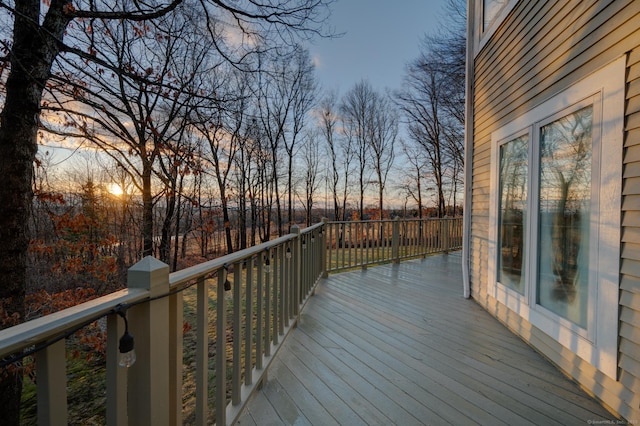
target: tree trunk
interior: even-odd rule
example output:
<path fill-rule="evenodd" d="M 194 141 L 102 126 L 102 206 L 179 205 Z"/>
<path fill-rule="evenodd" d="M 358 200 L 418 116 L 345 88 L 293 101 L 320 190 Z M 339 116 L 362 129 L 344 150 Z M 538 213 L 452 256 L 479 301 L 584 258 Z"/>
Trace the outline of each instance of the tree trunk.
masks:
<path fill-rule="evenodd" d="M 226 198 L 225 192 L 221 190 L 221 197 L 223 214 L 223 218 L 225 237 L 227 252 L 229 254 L 234 252 L 233 245 L 230 219 L 227 199 Z"/>
<path fill-rule="evenodd" d="M 247 213 L 246 196 L 247 194 L 245 186 L 244 179 L 241 184 L 239 201 L 238 222 L 239 244 L 238 248 L 241 250 L 247 248 Z"/>
<path fill-rule="evenodd" d="M 166 197 L 166 212 L 161 231 L 161 238 L 159 247 L 160 255 L 160 260 L 166 264 L 170 264 L 171 242 L 171 230 L 176 204 L 176 199 L 175 192 L 173 192 Z"/>
<path fill-rule="evenodd" d="M 11 68 L 5 84 L 6 92 L 3 109 L 0 115 L 0 171 L 4 179 L 0 189 L 0 292 L 0 299 L 8 316 L 6 326 L 24 321 L 24 301 L 27 278 L 26 272 L 29 237 L 28 223 L 30 219 L 33 195 L 32 187 L 33 163 L 37 150 L 38 117 L 44 89 L 51 72 L 52 63 L 59 51 L 59 45 L 55 40 L 61 40 L 69 21 L 62 11 L 66 1 L 52 1 L 43 24 L 44 29 L 39 26 L 40 0 L 22 0 L 15 3 L 13 38 L 10 56 Z M 5 368 L 0 374 L 0 406 L 5 424 L 19 424 L 20 400 L 22 388 L 22 371 L 17 368 Z"/>
<path fill-rule="evenodd" d="M 292 185 L 293 185 L 293 152 L 288 152 L 288 172 L 287 170 L 288 178 L 287 176 L 288 182 L 287 181 L 288 190 L 288 219 L 287 228 L 290 228 L 295 222 L 294 218 L 293 207 L 292 205 L 293 199 L 292 195 L 293 191 Z"/>
<path fill-rule="evenodd" d="M 151 165 L 148 161 L 144 161 L 142 178 L 143 186 L 142 196 L 143 204 L 143 219 L 142 217 L 143 224 L 142 228 L 143 234 L 143 257 L 153 255 L 153 206 L 151 190 L 151 176 L 152 172 Z"/>

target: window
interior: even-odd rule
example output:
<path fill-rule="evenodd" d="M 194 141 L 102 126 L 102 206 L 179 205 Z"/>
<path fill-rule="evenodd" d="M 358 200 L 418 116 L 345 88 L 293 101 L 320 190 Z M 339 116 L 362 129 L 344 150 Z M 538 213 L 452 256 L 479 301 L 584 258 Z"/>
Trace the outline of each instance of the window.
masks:
<path fill-rule="evenodd" d="M 537 303 L 583 328 L 587 328 L 590 228 L 592 181 L 592 140 L 593 106 L 589 105 L 542 126 L 540 132 L 538 219 L 538 270 Z"/>
<path fill-rule="evenodd" d="M 482 5 L 483 14 L 482 19 L 482 31 L 485 32 L 490 25 L 491 25 L 508 1 L 509 0 L 483 0 Z"/>
<path fill-rule="evenodd" d="M 625 60 L 621 58 L 548 100 L 492 134 L 492 153 L 489 246 L 489 294 L 557 341 L 614 379 L 617 371 L 617 347 L 619 267 Z"/>
<path fill-rule="evenodd" d="M 528 183 L 528 134 L 509 141 L 500 146 L 499 185 L 499 209 L 498 268 L 498 281 L 520 294 L 524 294 L 524 271 L 527 246 L 525 242 L 525 234 L 527 219 Z"/>
<path fill-rule="evenodd" d="M 499 25 L 506 17 L 516 4 L 518 0 L 479 0 L 475 2 L 475 27 L 474 32 L 475 44 L 474 53 L 477 54 L 495 31 Z"/>

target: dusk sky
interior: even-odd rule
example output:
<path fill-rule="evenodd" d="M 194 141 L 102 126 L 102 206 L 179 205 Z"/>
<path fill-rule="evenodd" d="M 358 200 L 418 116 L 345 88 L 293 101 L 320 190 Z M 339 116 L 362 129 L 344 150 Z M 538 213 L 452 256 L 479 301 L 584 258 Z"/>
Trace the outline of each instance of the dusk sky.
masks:
<path fill-rule="evenodd" d="M 394 90 L 400 87 L 406 63 L 419 56 L 419 41 L 424 34 L 435 32 L 447 0 L 337 0 L 332 6 L 331 26 L 335 28 L 335 33 L 346 33 L 340 38 L 318 40 L 309 47 L 312 56 L 316 62 L 318 78 L 324 90 L 338 90 L 342 95 L 363 78 L 368 79 L 376 90 L 382 90 L 386 87 Z"/>

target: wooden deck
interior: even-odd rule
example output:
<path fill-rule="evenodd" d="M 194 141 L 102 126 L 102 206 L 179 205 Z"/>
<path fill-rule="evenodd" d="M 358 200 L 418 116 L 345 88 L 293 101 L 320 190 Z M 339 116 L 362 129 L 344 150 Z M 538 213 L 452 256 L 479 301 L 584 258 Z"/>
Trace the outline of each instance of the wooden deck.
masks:
<path fill-rule="evenodd" d="M 372 267 L 367 270 L 335 274 L 319 284 L 316 294 L 303 311 L 300 324 L 283 344 L 269 372 L 268 381 L 252 398 L 237 424 L 244 425 L 349 425 L 472 424 L 495 425 L 585 425 L 615 418 L 527 345 L 471 300 L 462 298 L 460 254 L 455 253 L 391 265 Z"/>

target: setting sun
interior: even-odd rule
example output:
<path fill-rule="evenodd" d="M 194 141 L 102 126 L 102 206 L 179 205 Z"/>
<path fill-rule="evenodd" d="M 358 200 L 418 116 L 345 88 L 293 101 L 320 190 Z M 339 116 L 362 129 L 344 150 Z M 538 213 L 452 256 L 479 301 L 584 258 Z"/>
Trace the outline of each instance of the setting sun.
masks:
<path fill-rule="evenodd" d="M 108 189 L 109 193 L 115 196 L 122 196 L 124 192 L 121 186 L 115 183 L 111 183 L 108 185 Z"/>

